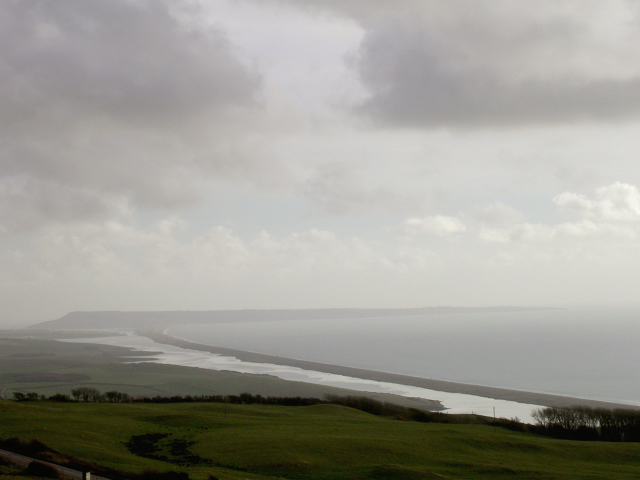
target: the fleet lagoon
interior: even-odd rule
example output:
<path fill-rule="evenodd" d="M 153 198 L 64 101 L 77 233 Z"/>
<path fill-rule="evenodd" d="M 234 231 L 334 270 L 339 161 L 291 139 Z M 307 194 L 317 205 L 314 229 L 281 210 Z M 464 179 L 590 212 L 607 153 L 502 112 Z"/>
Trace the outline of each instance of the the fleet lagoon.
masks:
<path fill-rule="evenodd" d="M 225 371 L 233 371 L 242 373 L 270 375 L 287 380 L 305 382 L 366 392 L 388 393 L 409 397 L 439 400 L 449 413 L 474 413 L 482 415 L 509 418 L 516 418 L 532 424 L 531 412 L 541 406 L 462 394 L 443 392 L 416 387 L 375 381 L 301 369 L 296 367 L 241 361 L 234 357 L 187 349 L 156 343 L 147 338 L 135 335 L 131 332 L 120 332 L 128 334 L 124 336 L 70 339 L 65 341 L 88 343 L 96 343 L 133 348 L 142 351 L 154 352 L 153 358 L 142 360 L 161 363 Z M 142 361 L 139 358 L 131 361 Z"/>
<path fill-rule="evenodd" d="M 179 325 L 167 329 L 167 334 L 202 344 L 331 364 L 472 384 L 639 405 L 640 373 L 636 367 L 640 362 L 640 350 L 637 346 L 640 337 L 639 312 L 635 310 L 602 311 L 598 310 L 551 309 L 528 311 L 296 321 L 273 321 Z M 531 412 L 541 406 L 457 393 L 451 393 L 404 385 L 307 370 L 291 366 L 242 361 L 234 357 L 162 344 L 128 331 L 123 336 L 77 339 L 71 340 L 122 346 L 155 353 L 152 362 L 274 376 L 286 380 L 305 382 L 366 392 L 386 393 L 440 401 L 449 413 L 474 413 L 532 422 Z"/>

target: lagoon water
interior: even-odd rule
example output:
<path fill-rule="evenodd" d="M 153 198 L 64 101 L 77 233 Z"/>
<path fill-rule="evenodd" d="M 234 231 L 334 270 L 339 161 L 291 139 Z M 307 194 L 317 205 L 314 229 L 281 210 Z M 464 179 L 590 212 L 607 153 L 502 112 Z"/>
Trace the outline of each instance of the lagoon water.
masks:
<path fill-rule="evenodd" d="M 444 380 L 640 405 L 640 310 L 607 310 L 549 309 L 505 312 L 484 312 L 345 319 L 277 321 L 183 325 L 170 328 L 166 333 L 192 341 L 223 347 L 326 363 Z"/>
<path fill-rule="evenodd" d="M 309 383 L 347 389 L 358 392 L 374 392 L 440 401 L 447 413 L 474 413 L 487 416 L 495 415 L 499 417 L 512 418 L 516 417 L 527 423 L 534 423 L 531 412 L 541 407 L 539 405 L 520 403 L 465 394 L 444 392 L 417 387 L 357 378 L 340 375 L 307 370 L 296 367 L 242 361 L 234 357 L 221 355 L 156 343 L 145 337 L 138 336 L 133 332 L 122 331 L 123 335 L 113 337 L 77 338 L 63 340 L 69 342 L 94 343 L 126 347 L 152 354 L 152 358 L 131 357 L 132 363 L 150 361 L 160 363 L 216 370 L 225 370 L 251 374 L 269 375 L 290 381 Z"/>

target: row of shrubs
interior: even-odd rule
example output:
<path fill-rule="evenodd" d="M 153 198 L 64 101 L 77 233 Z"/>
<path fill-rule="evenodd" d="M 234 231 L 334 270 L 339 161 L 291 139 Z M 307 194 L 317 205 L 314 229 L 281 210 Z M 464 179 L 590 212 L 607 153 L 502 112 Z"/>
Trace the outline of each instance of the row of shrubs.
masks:
<path fill-rule="evenodd" d="M 77 389 L 72 390 L 72 395 L 57 393 L 48 397 L 34 392 L 14 392 L 13 394 L 15 401 L 31 401 L 46 400 L 60 402 L 85 402 L 96 403 L 100 402 L 109 403 L 127 403 L 137 400 L 128 394 L 114 391 L 107 392 L 103 394 L 99 390 L 92 388 L 82 387 Z"/>
<path fill-rule="evenodd" d="M 113 403 L 184 403 L 206 402 L 211 403 L 248 404 L 292 406 L 306 406 L 322 404 L 337 404 L 357 409 L 371 414 L 406 419 L 413 419 L 419 413 L 434 415 L 424 417 L 425 421 L 433 421 L 437 418 L 446 423 L 451 423 L 454 416 L 437 412 L 428 412 L 379 401 L 367 397 L 327 395 L 324 399 L 312 397 L 286 397 L 253 395 L 249 393 L 242 393 L 238 395 L 218 395 L 154 396 L 133 396 L 126 393 L 111 391 L 102 394 L 97 388 L 82 387 L 71 391 L 71 395 L 57 393 L 51 396 L 39 395 L 35 392 L 27 393 L 14 392 L 14 399 L 18 401 L 31 401 L 46 400 L 58 402 Z"/>
<path fill-rule="evenodd" d="M 582 406 L 575 406 L 571 407 L 548 407 L 534 411 L 532 415 L 538 426 L 544 429 L 544 434 L 558 438 L 563 438 L 579 440 L 624 441 L 636 442 L 640 441 L 640 410 L 594 408 Z"/>
<path fill-rule="evenodd" d="M 82 387 L 71 391 L 71 395 L 57 393 L 48 397 L 34 392 L 25 393 L 21 392 L 14 392 L 14 399 L 21 402 L 45 400 L 59 402 L 104 403 L 190 403 L 201 402 L 216 403 L 249 404 L 279 405 L 288 406 L 306 406 L 330 402 L 317 398 L 299 397 L 266 397 L 244 393 L 237 395 L 214 395 L 158 396 L 151 397 L 145 396 L 133 396 L 126 393 L 111 391 L 102 393 L 96 388 Z"/>

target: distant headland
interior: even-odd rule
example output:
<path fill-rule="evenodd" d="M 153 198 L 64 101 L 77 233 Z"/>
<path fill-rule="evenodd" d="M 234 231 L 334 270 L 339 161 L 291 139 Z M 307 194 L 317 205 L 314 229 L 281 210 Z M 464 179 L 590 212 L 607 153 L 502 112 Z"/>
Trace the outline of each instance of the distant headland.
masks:
<path fill-rule="evenodd" d="M 197 324 L 235 322 L 248 322 L 282 320 L 307 320 L 396 316 L 409 316 L 447 314 L 503 312 L 539 310 L 541 308 L 509 306 L 483 307 L 458 307 L 437 306 L 433 307 L 407 308 L 329 308 L 307 309 L 257 309 L 194 311 L 78 311 L 69 313 L 60 318 L 33 325 L 29 328 L 62 330 L 109 329 L 163 329 L 173 325 L 184 324 Z"/>

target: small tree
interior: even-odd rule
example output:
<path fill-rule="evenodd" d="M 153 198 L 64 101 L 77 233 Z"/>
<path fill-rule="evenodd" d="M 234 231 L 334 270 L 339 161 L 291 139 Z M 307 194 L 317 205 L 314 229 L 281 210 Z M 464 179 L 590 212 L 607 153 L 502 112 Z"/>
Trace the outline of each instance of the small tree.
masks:
<path fill-rule="evenodd" d="M 72 395 L 77 401 L 82 402 L 99 402 L 102 398 L 100 391 L 94 388 L 84 387 L 80 387 L 71 391 Z"/>

